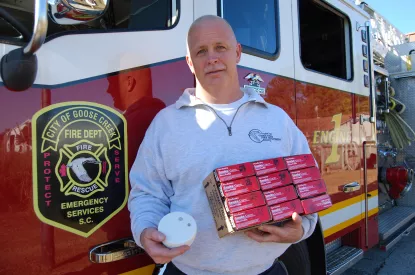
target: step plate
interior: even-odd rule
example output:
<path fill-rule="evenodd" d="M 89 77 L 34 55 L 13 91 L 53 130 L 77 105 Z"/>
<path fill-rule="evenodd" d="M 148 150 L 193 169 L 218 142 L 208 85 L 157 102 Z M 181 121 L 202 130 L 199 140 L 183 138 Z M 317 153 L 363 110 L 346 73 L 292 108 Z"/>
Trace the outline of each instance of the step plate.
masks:
<path fill-rule="evenodd" d="M 408 235 L 415 227 L 415 219 L 411 221 L 408 226 L 403 228 L 396 234 L 385 241 L 384 242 L 380 242 L 380 245 L 379 246 L 381 250 L 387 251 L 393 247 L 395 245 L 401 240 L 403 236 Z"/>
<path fill-rule="evenodd" d="M 335 250 L 341 247 L 342 246 L 341 239 L 342 238 L 339 238 L 335 240 L 326 244 L 325 247 L 326 254 L 329 254 Z"/>
<path fill-rule="evenodd" d="M 356 248 L 347 246 L 343 246 L 327 254 L 327 275 L 334 275 L 343 273 L 346 270 L 363 258 L 363 250 Z"/>
<path fill-rule="evenodd" d="M 415 217 L 415 208 L 411 207 L 397 206 L 379 215 L 379 237 L 381 241 L 384 241 L 395 233 L 413 218 Z"/>

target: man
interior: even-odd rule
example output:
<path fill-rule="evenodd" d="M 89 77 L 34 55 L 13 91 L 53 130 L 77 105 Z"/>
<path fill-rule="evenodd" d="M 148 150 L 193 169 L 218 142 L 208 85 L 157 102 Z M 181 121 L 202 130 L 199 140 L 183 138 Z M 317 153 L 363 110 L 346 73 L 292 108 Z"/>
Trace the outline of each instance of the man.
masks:
<path fill-rule="evenodd" d="M 227 165 L 276 157 L 310 152 L 306 139 L 286 113 L 279 108 L 265 102 L 261 97 L 251 90 L 243 91 L 239 87 L 237 65 L 241 57 L 241 45 L 237 43 L 232 29 L 226 21 L 217 16 L 203 16 L 195 21 L 190 28 L 188 35 L 188 52 L 186 59 L 190 69 L 196 78 L 196 88 L 186 90 L 176 103 L 162 110 L 152 122 L 141 145 L 130 175 L 132 187 L 129 202 L 132 230 L 135 240 L 153 259 L 156 263 L 169 263 L 164 274 L 285 274 L 278 261 L 274 262 L 291 244 L 302 240 L 311 235 L 316 225 L 317 215 L 301 217 L 294 212 L 293 219 L 282 227 L 267 225 L 245 233 L 237 233 L 219 239 L 202 183 L 203 179 L 216 168 Z M 170 212 L 175 211 L 186 212 L 194 217 L 197 223 L 198 231 L 196 238 L 191 247 L 184 246 L 172 249 L 163 246 L 164 235 L 156 229 L 161 218 Z"/>
<path fill-rule="evenodd" d="M 128 127 L 127 129 L 128 143 L 128 169 L 130 169 L 135 158 L 139 147 L 144 137 L 146 130 L 157 113 L 166 106 L 161 100 L 153 97 L 152 94 L 152 77 L 150 68 L 139 68 L 120 73 L 120 74 L 108 77 L 108 84 L 107 92 L 112 96 L 114 103 L 114 107 L 124 112 Z"/>

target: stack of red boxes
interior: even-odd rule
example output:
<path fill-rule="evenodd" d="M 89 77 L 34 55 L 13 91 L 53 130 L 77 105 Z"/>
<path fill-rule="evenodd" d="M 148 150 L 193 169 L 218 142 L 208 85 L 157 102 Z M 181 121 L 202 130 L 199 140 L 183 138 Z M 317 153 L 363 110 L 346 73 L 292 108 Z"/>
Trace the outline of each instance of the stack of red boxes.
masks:
<path fill-rule="evenodd" d="M 214 176 L 228 217 L 235 231 L 258 226 L 262 224 L 290 219 L 293 212 L 303 215 L 315 213 L 328 208 L 332 205 L 324 182 L 311 154 L 307 154 L 245 163 L 219 168 L 214 171 Z"/>

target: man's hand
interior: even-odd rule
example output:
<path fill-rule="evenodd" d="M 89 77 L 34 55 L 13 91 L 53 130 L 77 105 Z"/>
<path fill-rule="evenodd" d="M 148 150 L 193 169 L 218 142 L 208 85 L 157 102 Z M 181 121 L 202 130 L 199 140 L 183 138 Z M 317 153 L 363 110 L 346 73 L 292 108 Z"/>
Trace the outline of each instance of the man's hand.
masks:
<path fill-rule="evenodd" d="M 162 243 L 166 236 L 160 232 L 155 228 L 147 228 L 140 234 L 140 241 L 144 248 L 147 254 L 158 264 L 164 264 L 170 262 L 174 258 L 186 252 L 190 247 L 188 246 L 182 246 L 175 248 L 170 249 L 163 245 Z"/>
<path fill-rule="evenodd" d="M 260 230 L 251 230 L 244 233 L 249 237 L 259 242 L 269 242 L 288 243 L 292 243 L 296 242 L 300 240 L 304 234 L 304 231 L 302 227 L 302 218 L 297 213 L 293 213 L 292 217 L 292 221 L 286 222 L 283 227 L 280 227 L 272 225 L 263 225 L 258 228 Z"/>

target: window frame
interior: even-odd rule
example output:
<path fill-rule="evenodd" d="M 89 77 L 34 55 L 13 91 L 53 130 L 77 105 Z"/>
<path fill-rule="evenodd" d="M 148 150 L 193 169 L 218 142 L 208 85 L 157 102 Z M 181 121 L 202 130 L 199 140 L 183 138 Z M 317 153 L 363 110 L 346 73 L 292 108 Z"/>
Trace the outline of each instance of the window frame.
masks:
<path fill-rule="evenodd" d="M 179 24 L 181 16 L 181 0 L 171 0 L 176 2 L 176 8 L 178 12 L 175 23 L 169 27 L 163 28 L 154 28 L 143 30 L 130 29 L 126 28 L 112 29 L 107 30 L 103 29 L 95 29 L 75 30 L 71 30 L 59 32 L 53 34 L 46 37 L 44 44 L 54 39 L 62 36 L 71 35 L 97 34 L 104 33 L 114 33 L 133 32 L 137 32 L 160 31 L 165 31 L 173 29 Z M 6 44 L 10 45 L 23 46 L 28 43 L 24 41 L 17 41 L 16 38 L 7 38 L 3 36 L 0 36 L 0 44 Z M 49 13 L 48 9 L 48 20 L 50 20 Z M 94 20 L 99 20 L 99 18 L 98 18 Z"/>
<path fill-rule="evenodd" d="M 269 0 L 274 2 L 275 27 L 276 51 L 273 53 L 271 53 L 264 51 L 245 45 L 241 43 L 242 47 L 242 52 L 251 55 L 261 58 L 266 59 L 273 61 L 274 61 L 279 58 L 278 57 L 280 53 L 281 49 L 280 23 L 279 6 L 279 0 Z M 217 15 L 225 19 L 222 12 L 223 10 L 223 1 L 227 1 L 225 0 L 217 0 Z"/>
<path fill-rule="evenodd" d="M 345 46 L 346 70 L 346 74 L 351 76 L 347 79 L 332 75 L 319 71 L 308 68 L 305 67 L 302 58 L 301 32 L 300 28 L 301 24 L 300 19 L 300 14 L 299 10 L 300 6 L 299 1 L 302 0 L 297 0 L 297 7 L 298 27 L 299 57 L 301 62 L 301 66 L 305 69 L 304 70 L 319 74 L 330 77 L 347 82 L 353 82 L 354 78 L 354 64 L 353 60 L 354 56 L 353 51 L 353 37 L 352 26 L 350 18 L 347 14 L 341 11 L 337 8 L 328 3 L 324 2 L 320 0 L 313 0 L 316 4 L 343 18 L 347 24 L 345 24 L 345 30 L 344 35 L 345 35 L 344 39 L 345 43 L 344 48 Z M 346 58 L 349 56 L 349 59 Z M 347 28 L 348 26 L 348 32 Z M 346 46 L 349 45 L 349 47 Z"/>

